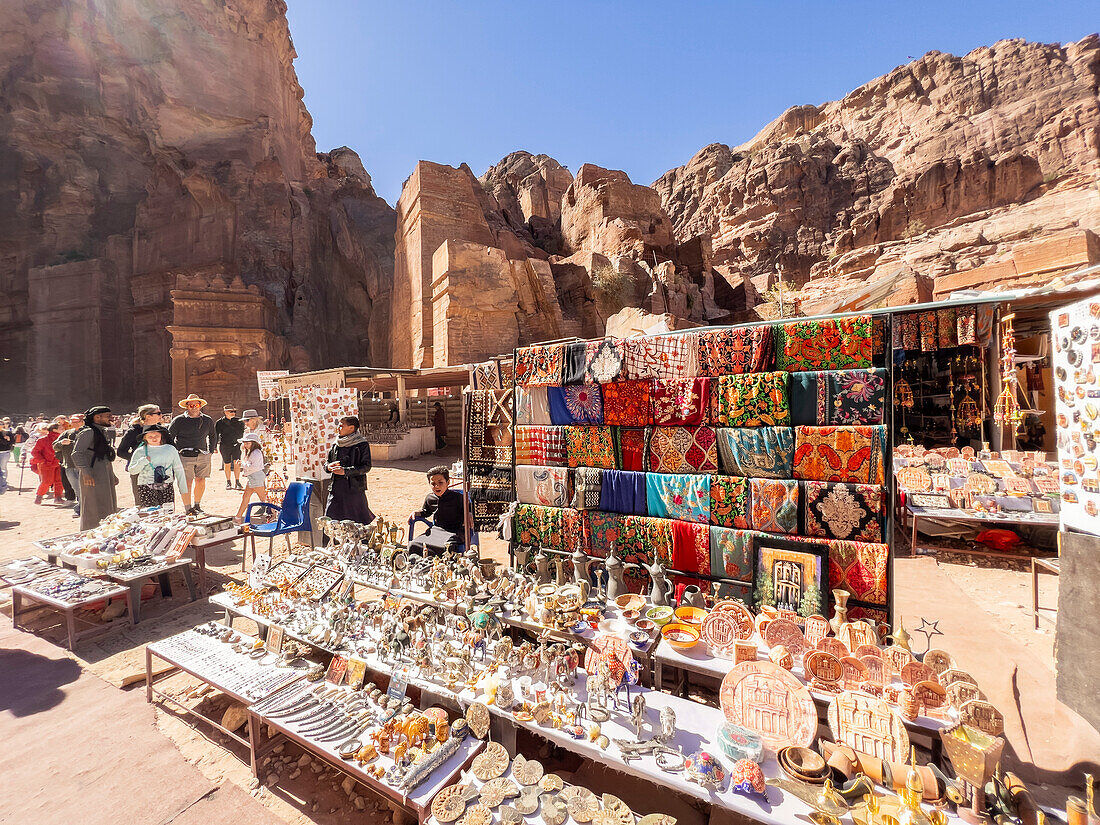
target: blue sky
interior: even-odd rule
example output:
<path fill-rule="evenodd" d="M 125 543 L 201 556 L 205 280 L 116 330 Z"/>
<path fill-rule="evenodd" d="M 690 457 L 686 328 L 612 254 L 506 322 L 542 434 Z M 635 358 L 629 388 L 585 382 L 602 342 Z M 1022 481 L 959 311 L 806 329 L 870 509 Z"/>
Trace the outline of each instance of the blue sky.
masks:
<path fill-rule="evenodd" d="M 546 3 L 463 0 L 288 0 L 290 28 L 298 56 L 295 64 L 321 152 L 344 144 L 359 152 L 379 194 L 392 204 L 419 158 L 454 165 L 466 161 L 477 174 L 518 148 L 550 155 L 575 172 L 584 161 L 626 171 L 636 183 L 649 183 L 711 142 L 742 143 L 791 105 L 828 102 L 932 49 L 959 54 L 1010 36 L 1051 43 L 1077 40 L 1100 27 L 1096 1 L 968 2 L 712 2 L 610 2 L 570 0 Z"/>

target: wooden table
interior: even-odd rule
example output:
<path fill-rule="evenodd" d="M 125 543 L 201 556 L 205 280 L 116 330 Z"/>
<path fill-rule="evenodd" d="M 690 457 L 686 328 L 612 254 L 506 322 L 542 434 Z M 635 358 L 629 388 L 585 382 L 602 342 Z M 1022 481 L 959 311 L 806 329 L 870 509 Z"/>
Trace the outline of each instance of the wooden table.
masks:
<path fill-rule="evenodd" d="M 1060 558 L 1047 558 L 1031 557 L 1032 598 L 1032 610 L 1035 630 L 1039 628 L 1039 595 L 1038 584 L 1040 571 L 1044 570 L 1056 576 L 1060 575 Z"/>
<path fill-rule="evenodd" d="M 1003 526 L 1023 526 L 1058 527 L 1060 522 L 1057 514 L 1032 513 L 986 514 L 963 510 L 926 508 L 907 503 L 905 509 L 912 518 L 911 554 L 915 556 L 917 547 L 918 522 L 921 518 L 983 524 L 987 523 Z M 1033 556 L 1016 553 L 989 550 L 967 549 L 952 549 L 948 552 L 1021 560 L 1026 561 Z"/>
<path fill-rule="evenodd" d="M 175 562 L 165 562 L 152 569 L 145 568 L 134 571 L 106 571 L 106 575 L 111 579 L 127 586 L 131 594 L 131 612 L 135 625 L 140 621 L 141 590 L 145 579 L 156 578 L 163 598 L 171 598 L 172 592 L 169 575 L 174 570 L 180 570 L 186 582 L 192 603 L 198 598 L 191 570 L 192 561 L 186 558 L 182 558 Z"/>
<path fill-rule="evenodd" d="M 73 650 L 80 639 L 104 634 L 118 625 L 123 619 L 114 620 L 105 625 L 93 625 L 93 629 L 77 632 L 76 625 L 78 621 L 89 624 L 76 618 L 75 610 L 119 596 L 124 596 L 128 604 L 127 623 L 132 627 L 134 623 L 134 597 L 131 589 L 124 586 L 118 586 L 97 595 L 74 602 L 68 602 L 36 592 L 25 585 L 13 585 L 12 590 L 12 610 L 13 628 L 26 629 L 20 622 L 21 617 L 38 609 L 50 608 L 65 615 L 68 640 L 68 649 Z M 32 602 L 32 606 L 24 607 L 24 600 Z"/>

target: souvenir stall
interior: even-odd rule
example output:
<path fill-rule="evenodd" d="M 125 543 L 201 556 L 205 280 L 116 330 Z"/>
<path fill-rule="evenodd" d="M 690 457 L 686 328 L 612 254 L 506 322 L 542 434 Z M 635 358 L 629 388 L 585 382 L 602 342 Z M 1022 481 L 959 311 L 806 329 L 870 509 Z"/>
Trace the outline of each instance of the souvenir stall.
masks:
<path fill-rule="evenodd" d="M 464 488 L 474 523 L 472 529 L 481 532 L 495 531 L 499 521 L 514 498 L 513 453 L 514 434 L 512 357 L 494 359 L 471 366 L 471 391 L 464 395 L 463 442 Z"/>

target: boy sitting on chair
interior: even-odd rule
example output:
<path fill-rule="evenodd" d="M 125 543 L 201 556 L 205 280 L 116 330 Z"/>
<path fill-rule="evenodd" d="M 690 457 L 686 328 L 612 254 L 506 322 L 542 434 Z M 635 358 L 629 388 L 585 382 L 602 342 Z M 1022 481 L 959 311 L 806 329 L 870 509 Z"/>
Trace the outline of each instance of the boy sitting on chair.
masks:
<path fill-rule="evenodd" d="M 463 552 L 465 545 L 465 524 L 464 519 L 465 499 L 461 491 L 449 488 L 449 471 L 446 466 L 440 465 L 431 468 L 426 474 L 432 491 L 425 499 L 422 508 L 409 517 L 409 554 L 418 553 L 424 556 L 439 555 L 446 551 Z M 433 519 L 435 524 L 426 534 L 411 539 L 415 519 Z"/>

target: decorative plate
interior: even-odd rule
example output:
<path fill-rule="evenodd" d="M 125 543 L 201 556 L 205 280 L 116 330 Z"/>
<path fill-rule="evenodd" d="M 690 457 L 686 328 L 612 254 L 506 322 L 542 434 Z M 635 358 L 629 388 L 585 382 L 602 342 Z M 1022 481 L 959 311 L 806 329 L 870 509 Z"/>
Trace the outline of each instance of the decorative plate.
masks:
<path fill-rule="evenodd" d="M 766 745 L 774 750 L 792 744 L 809 746 L 817 736 L 817 711 L 809 691 L 794 675 L 769 661 L 756 661 L 737 664 L 724 677 L 720 691 L 720 705 L 727 720 L 758 733 Z"/>
<path fill-rule="evenodd" d="M 560 776 L 556 774 L 545 774 L 538 783 L 540 788 L 547 793 L 558 793 L 563 789 L 564 783 Z"/>
<path fill-rule="evenodd" d="M 852 656 L 844 656 L 840 660 L 844 668 L 843 682 L 844 686 L 847 690 L 852 690 L 857 689 L 859 685 L 868 679 L 870 675 L 869 669 L 862 661 Z"/>
<path fill-rule="evenodd" d="M 488 806 L 477 803 L 468 807 L 459 824 L 460 825 L 491 825 L 493 818 L 492 812 Z"/>
<path fill-rule="evenodd" d="M 861 657 L 857 657 L 867 669 L 867 674 L 864 681 L 879 685 L 883 685 L 886 680 L 886 666 L 884 661 L 881 657 L 871 656 L 865 656 Z"/>
<path fill-rule="evenodd" d="M 899 486 L 905 490 L 912 492 L 926 492 L 931 489 L 932 482 L 930 474 L 925 469 L 918 467 L 907 467 L 897 471 L 897 479 Z"/>
<path fill-rule="evenodd" d="M 922 661 L 927 665 L 939 676 L 949 669 L 954 667 L 955 662 L 952 656 L 948 653 L 939 649 L 930 649 L 924 655 Z"/>
<path fill-rule="evenodd" d="M 453 785 L 444 788 L 437 793 L 431 805 L 431 813 L 439 822 L 446 823 L 452 822 L 459 818 L 464 812 L 467 804 L 465 795 L 466 785 Z"/>
<path fill-rule="evenodd" d="M 909 755 L 909 737 L 900 714 L 884 700 L 857 692 L 845 691 L 837 696 L 829 706 L 827 715 L 830 729 L 836 742 L 851 747 L 859 752 L 892 762 L 904 762 Z"/>
<path fill-rule="evenodd" d="M 822 616 L 816 614 L 806 618 L 804 633 L 807 643 L 813 647 L 817 647 L 822 640 L 828 636 L 830 628 L 827 620 Z"/>
<path fill-rule="evenodd" d="M 921 707 L 927 711 L 925 715 L 938 715 L 941 710 L 948 705 L 946 689 L 933 680 L 919 682 L 913 686 L 912 694 L 914 699 L 919 702 Z"/>
<path fill-rule="evenodd" d="M 922 681 L 938 681 L 936 672 L 928 665 L 914 660 L 909 662 L 901 668 L 900 675 L 901 680 L 905 683 L 912 686 Z"/>
<path fill-rule="evenodd" d="M 967 672 L 951 667 L 939 674 L 939 682 L 946 687 L 955 682 L 965 682 L 977 684 L 976 679 Z"/>
<path fill-rule="evenodd" d="M 959 709 L 966 703 L 973 699 L 985 699 L 985 696 L 975 684 L 966 682 L 954 682 L 946 688 L 946 693 L 948 701 L 952 707 Z"/>
<path fill-rule="evenodd" d="M 907 649 L 898 645 L 891 645 L 882 652 L 883 658 L 891 673 L 900 674 L 902 670 L 905 666 L 913 661 L 912 653 Z"/>
<path fill-rule="evenodd" d="M 701 629 L 702 638 L 710 648 L 712 652 L 725 654 L 733 649 L 733 645 L 742 638 L 740 634 L 739 624 L 737 615 L 732 611 L 711 611 L 703 621 Z"/>
<path fill-rule="evenodd" d="M 743 604 L 735 600 L 724 600 L 716 605 L 712 613 L 719 612 L 731 615 L 737 623 L 737 640 L 744 641 L 750 638 L 755 630 L 755 620 L 751 611 Z"/>
<path fill-rule="evenodd" d="M 545 825 L 562 825 L 568 815 L 567 808 L 565 802 L 555 795 L 543 794 L 539 800 L 542 808 L 541 817 Z"/>
<path fill-rule="evenodd" d="M 599 800 L 591 790 L 577 786 L 572 785 L 563 789 L 559 795 L 565 801 L 569 815 L 578 823 L 589 823 L 600 808 Z"/>
<path fill-rule="evenodd" d="M 882 649 L 875 645 L 865 644 L 861 644 L 853 651 L 852 655 L 858 658 L 862 659 L 866 656 L 872 656 L 878 658 L 882 658 L 884 654 Z"/>
<path fill-rule="evenodd" d="M 486 781 L 500 777 L 507 771 L 509 763 L 509 755 L 504 746 L 495 742 L 489 742 L 482 753 L 475 758 L 472 764 L 472 771 L 479 780 Z"/>
<path fill-rule="evenodd" d="M 527 786 L 536 785 L 544 775 L 544 767 L 539 761 L 527 759 L 523 754 L 517 754 L 513 761 L 512 770 L 512 777 L 522 786 Z"/>
<path fill-rule="evenodd" d="M 804 655 L 803 668 L 809 676 L 823 683 L 829 684 L 838 683 L 844 676 L 844 665 L 836 656 L 821 650 L 813 650 Z"/>
<path fill-rule="evenodd" d="M 826 637 L 816 644 L 817 649 L 831 654 L 839 659 L 843 658 L 850 655 L 849 648 L 839 639 L 835 637 Z"/>
<path fill-rule="evenodd" d="M 849 649 L 854 651 L 862 644 L 875 645 L 877 641 L 877 635 L 874 628 L 866 622 L 862 621 L 845 622 L 839 629 L 837 636 Z"/>
<path fill-rule="evenodd" d="M 785 646 L 795 658 L 801 657 L 809 647 L 801 630 L 795 622 L 785 619 L 775 619 L 767 626 L 764 637 L 767 644 L 773 648 L 779 645 Z"/>
<path fill-rule="evenodd" d="M 470 730 L 478 739 L 484 739 L 488 732 L 490 717 L 490 713 L 488 707 L 484 704 L 480 702 L 475 702 L 470 705 L 466 712 L 465 717 Z"/>
<path fill-rule="evenodd" d="M 1001 736 L 1004 731 L 1004 719 L 1002 714 L 988 701 L 980 699 L 972 699 L 964 704 L 960 709 L 959 713 L 961 722 L 992 736 Z"/>
<path fill-rule="evenodd" d="M 627 804 L 616 796 L 605 793 L 602 797 L 602 812 L 615 825 L 634 825 L 635 819 L 633 812 Z"/>
<path fill-rule="evenodd" d="M 515 784 L 513 780 L 507 777 L 499 777 L 486 782 L 480 789 L 480 802 L 491 808 L 497 807 L 506 799 L 513 798 L 519 794 L 519 789 Z"/>

